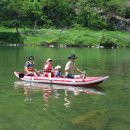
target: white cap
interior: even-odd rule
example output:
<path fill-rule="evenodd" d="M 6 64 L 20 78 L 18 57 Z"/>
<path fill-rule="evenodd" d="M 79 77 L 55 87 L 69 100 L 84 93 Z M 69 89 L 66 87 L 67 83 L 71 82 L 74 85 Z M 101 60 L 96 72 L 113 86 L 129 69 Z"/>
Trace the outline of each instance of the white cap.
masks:
<path fill-rule="evenodd" d="M 62 66 L 58 65 L 54 68 L 57 69 L 61 69 L 61 67 Z"/>
<path fill-rule="evenodd" d="M 53 60 L 50 58 L 49 57 L 46 61 L 46 62 L 51 61 Z"/>

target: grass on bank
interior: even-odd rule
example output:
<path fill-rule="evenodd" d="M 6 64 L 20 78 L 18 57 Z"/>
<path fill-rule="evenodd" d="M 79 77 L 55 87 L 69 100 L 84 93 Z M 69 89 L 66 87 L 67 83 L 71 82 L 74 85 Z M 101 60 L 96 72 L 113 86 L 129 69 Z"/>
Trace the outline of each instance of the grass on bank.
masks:
<path fill-rule="evenodd" d="M 129 32 L 119 31 L 98 31 L 88 29 L 84 28 L 63 29 L 52 29 L 54 28 L 46 29 L 39 29 L 35 30 L 27 28 L 25 29 L 20 28 L 22 29 L 19 29 L 21 35 L 23 39 L 23 43 L 27 45 L 56 45 L 60 44 L 70 46 L 95 46 L 100 45 L 101 41 L 105 43 L 109 41 L 119 46 L 130 46 L 130 36 Z M 10 32 L 15 33 L 15 29 L 11 29 L 2 27 L 0 29 L 0 34 Z M 4 39 L 5 39 L 4 37 L 0 42 L 2 42 L 4 43 Z M 6 38 L 5 42 L 7 40 L 9 36 L 6 36 Z"/>

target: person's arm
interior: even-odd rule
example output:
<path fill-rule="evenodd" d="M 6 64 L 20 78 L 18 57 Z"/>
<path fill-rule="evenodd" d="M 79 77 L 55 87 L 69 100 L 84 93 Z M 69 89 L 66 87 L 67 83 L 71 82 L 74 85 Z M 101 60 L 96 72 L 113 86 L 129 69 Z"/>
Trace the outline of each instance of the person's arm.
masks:
<path fill-rule="evenodd" d="M 65 68 L 65 72 L 67 72 L 71 69 L 68 67 L 67 67 Z"/>
<path fill-rule="evenodd" d="M 39 72 L 35 69 L 34 70 L 35 72 Z"/>
<path fill-rule="evenodd" d="M 24 70 L 28 73 L 29 73 L 28 69 L 25 65 Z"/>
<path fill-rule="evenodd" d="M 29 73 L 28 68 L 28 64 L 30 63 L 26 62 L 24 69 L 27 73 Z"/>
<path fill-rule="evenodd" d="M 47 71 L 46 70 L 48 66 L 48 64 L 46 62 L 43 67 L 43 71 Z"/>
<path fill-rule="evenodd" d="M 82 74 L 84 74 L 84 72 L 83 72 L 78 68 L 76 66 L 76 71 Z"/>
<path fill-rule="evenodd" d="M 65 67 L 65 72 L 68 72 L 70 69 L 70 63 L 67 63 Z"/>
<path fill-rule="evenodd" d="M 86 74 L 83 72 L 75 65 L 75 70 L 80 73 L 82 74 Z"/>

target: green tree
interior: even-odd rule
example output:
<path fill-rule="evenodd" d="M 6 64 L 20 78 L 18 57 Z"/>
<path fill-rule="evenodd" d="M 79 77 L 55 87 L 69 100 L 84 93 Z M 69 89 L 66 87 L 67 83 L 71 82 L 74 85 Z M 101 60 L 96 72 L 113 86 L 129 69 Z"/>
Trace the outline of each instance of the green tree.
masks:
<path fill-rule="evenodd" d="M 95 28 L 98 29 L 107 28 L 108 25 L 107 22 L 106 18 L 104 14 L 108 1 L 109 0 L 92 0 L 94 1 L 88 0 L 79 0 L 78 3 L 77 10 L 76 15 L 77 13 L 77 18 L 78 24 L 80 24 L 85 27 Z"/>
<path fill-rule="evenodd" d="M 42 10 L 43 6 L 43 2 L 45 1 L 41 0 L 21 0 L 23 1 L 15 0 L 2 0 L 0 3 L 1 10 L 0 12 L 1 18 L 0 18 L 4 26 L 5 25 L 11 27 L 15 27 L 17 32 L 18 32 L 18 27 L 20 27 L 24 25 L 26 25 L 26 26 L 33 23 L 35 29 L 36 27 L 38 22 L 42 20 L 43 16 L 43 12 Z"/>
<path fill-rule="evenodd" d="M 23 4 L 22 10 L 23 8 L 24 12 L 24 13 L 28 22 L 31 23 L 33 23 L 34 27 L 35 30 L 36 28 L 38 23 L 39 23 L 44 20 L 43 8 L 44 2 L 43 0 L 25 0 Z"/>
<path fill-rule="evenodd" d="M 75 20 L 74 21 L 75 17 L 74 9 L 73 7 L 74 3 L 73 2 L 75 1 L 71 0 L 52 0 L 50 1 L 46 0 L 43 10 L 48 19 L 51 20 L 52 24 L 58 27 L 60 27 L 71 26 Z"/>
<path fill-rule="evenodd" d="M 112 28 L 115 23 L 116 22 L 111 22 L 111 18 L 113 14 L 121 16 L 124 18 L 130 18 L 130 6 L 127 5 L 128 1 L 129 0 L 21 0 L 23 1 L 17 0 L 1 0 L 0 3 L 0 19 L 1 23 L 0 24 L 6 26 L 11 27 L 15 27 L 17 32 L 19 32 L 17 28 L 25 26 L 34 27 L 34 30 L 35 29 L 40 26 L 48 26 L 65 27 L 71 27 L 76 24 L 79 24 L 80 26 L 92 28 L 97 29 L 112 29 Z"/>

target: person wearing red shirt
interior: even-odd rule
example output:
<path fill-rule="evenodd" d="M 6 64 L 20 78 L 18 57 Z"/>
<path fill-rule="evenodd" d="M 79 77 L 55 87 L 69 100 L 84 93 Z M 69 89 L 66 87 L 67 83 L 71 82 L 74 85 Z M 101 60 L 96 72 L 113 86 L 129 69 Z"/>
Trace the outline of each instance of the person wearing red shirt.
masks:
<path fill-rule="evenodd" d="M 44 75 L 45 76 L 50 78 L 54 76 L 54 73 L 52 63 L 52 59 L 50 58 L 48 58 L 45 63 L 43 67 Z"/>

